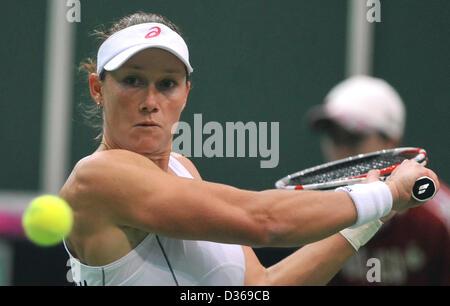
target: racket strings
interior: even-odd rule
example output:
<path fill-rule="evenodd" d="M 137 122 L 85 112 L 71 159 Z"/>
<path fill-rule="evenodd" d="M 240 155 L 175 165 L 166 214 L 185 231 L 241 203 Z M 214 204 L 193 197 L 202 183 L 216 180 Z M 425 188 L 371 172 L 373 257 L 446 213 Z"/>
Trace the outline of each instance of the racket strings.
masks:
<path fill-rule="evenodd" d="M 393 166 L 400 163 L 404 160 L 409 158 L 411 156 L 399 155 L 378 155 L 376 156 L 370 156 L 362 159 L 350 161 L 321 169 L 314 170 L 310 172 L 305 172 L 301 173 L 297 176 L 290 178 L 288 185 L 302 185 L 322 183 L 358 176 L 365 174 L 371 170 L 375 169 L 379 170 Z"/>

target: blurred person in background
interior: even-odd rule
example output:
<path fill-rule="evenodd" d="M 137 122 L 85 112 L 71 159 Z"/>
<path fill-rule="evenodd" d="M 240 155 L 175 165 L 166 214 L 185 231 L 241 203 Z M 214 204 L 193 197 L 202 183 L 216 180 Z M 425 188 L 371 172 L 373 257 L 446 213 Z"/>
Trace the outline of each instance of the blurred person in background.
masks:
<path fill-rule="evenodd" d="M 369 285 L 373 284 L 390 285 L 450 285 L 450 189 L 440 181 L 441 189 L 433 199 L 422 206 L 398 214 L 387 222 L 368 244 L 361 248 L 357 254 L 350 259 L 329 284 L 334 285 Z M 354 76 L 335 86 L 327 95 L 323 104 L 315 107 L 308 114 L 308 123 L 311 129 L 321 134 L 321 149 L 324 157 L 328 162 L 359 154 L 402 146 L 406 114 L 405 107 L 399 94 L 384 80 L 366 76 Z M 371 258 L 380 260 L 381 276 L 380 282 L 369 282 L 367 276 L 370 266 L 367 261 Z"/>

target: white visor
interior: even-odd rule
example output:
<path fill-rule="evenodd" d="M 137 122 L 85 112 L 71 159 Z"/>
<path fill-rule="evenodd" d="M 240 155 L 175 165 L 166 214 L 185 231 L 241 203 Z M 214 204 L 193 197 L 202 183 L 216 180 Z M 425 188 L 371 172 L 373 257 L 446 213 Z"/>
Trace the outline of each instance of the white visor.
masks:
<path fill-rule="evenodd" d="M 165 25 L 158 23 L 146 23 L 128 27 L 113 34 L 100 46 L 97 57 L 97 74 L 100 74 L 103 70 L 110 71 L 116 70 L 120 67 L 130 58 L 137 53 L 145 49 L 152 48 L 159 48 L 167 51 L 171 53 L 184 63 L 189 74 L 194 71 L 189 62 L 189 53 L 187 45 L 181 36 Z"/>

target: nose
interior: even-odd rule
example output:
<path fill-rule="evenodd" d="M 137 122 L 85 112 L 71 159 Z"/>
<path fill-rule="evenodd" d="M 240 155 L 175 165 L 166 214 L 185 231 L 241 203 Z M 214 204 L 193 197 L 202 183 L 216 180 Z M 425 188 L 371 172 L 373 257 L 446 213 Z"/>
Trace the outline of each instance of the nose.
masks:
<path fill-rule="evenodd" d="M 140 105 L 140 111 L 143 112 L 147 112 L 149 113 L 153 112 L 157 112 L 159 108 L 158 101 L 158 95 L 159 93 L 157 89 L 154 84 L 150 84 L 147 88 L 147 91 L 145 97 Z"/>

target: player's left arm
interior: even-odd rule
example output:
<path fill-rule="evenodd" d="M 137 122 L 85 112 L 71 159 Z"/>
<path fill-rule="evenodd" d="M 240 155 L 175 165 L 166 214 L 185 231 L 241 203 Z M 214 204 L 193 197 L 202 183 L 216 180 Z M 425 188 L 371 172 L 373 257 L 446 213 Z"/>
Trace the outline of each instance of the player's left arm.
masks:
<path fill-rule="evenodd" d="M 344 237 L 338 233 L 319 241 L 307 245 L 282 260 L 269 268 L 262 266 L 252 248 L 245 246 L 243 247 L 246 263 L 246 271 L 244 284 L 250 286 L 260 285 L 267 286 L 289 286 L 312 285 L 326 285 L 336 274 L 341 269 L 344 264 L 356 251 Z"/>

